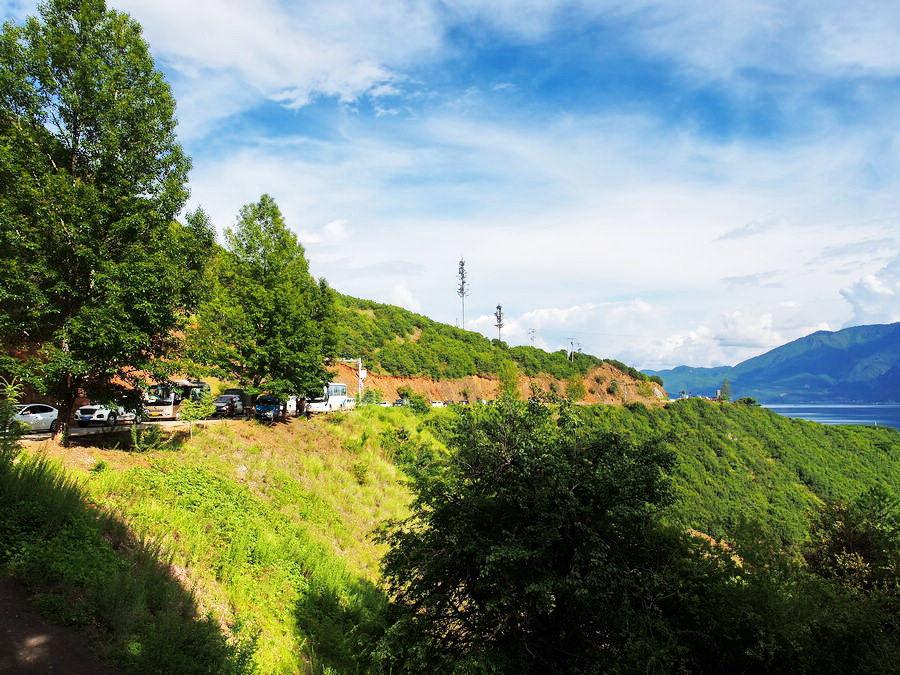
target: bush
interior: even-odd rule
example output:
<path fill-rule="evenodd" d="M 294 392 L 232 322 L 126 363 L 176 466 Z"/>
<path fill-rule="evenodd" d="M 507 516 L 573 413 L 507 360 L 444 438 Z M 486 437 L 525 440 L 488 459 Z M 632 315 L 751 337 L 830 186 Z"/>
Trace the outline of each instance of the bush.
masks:
<path fill-rule="evenodd" d="M 375 405 L 379 403 L 383 400 L 383 395 L 382 391 L 376 388 L 366 388 L 360 400 L 360 405 Z"/>
<path fill-rule="evenodd" d="M 583 382 L 580 376 L 573 376 L 566 382 L 566 397 L 573 401 L 580 401 L 584 399 L 587 393 Z"/>
<path fill-rule="evenodd" d="M 392 524 L 380 537 L 391 546 L 384 560 L 385 578 L 400 607 L 407 609 L 389 633 L 393 653 L 404 670 L 546 672 L 639 668 L 650 653 L 662 671 L 686 666 L 668 642 L 688 639 L 691 612 L 699 610 L 706 586 L 724 581 L 737 570 L 728 557 L 702 545 L 702 573 L 682 571 L 694 542 L 656 525 L 655 512 L 672 497 L 662 472 L 672 468 L 672 456 L 653 443 L 638 447 L 620 435 L 602 434 L 591 438 L 578 434 L 573 415 L 564 404 L 557 413 L 542 404 L 501 398 L 495 406 L 460 411 L 449 457 L 432 474 L 414 477 L 415 498 L 410 519 Z M 677 611 L 685 625 L 665 623 Z"/>
<path fill-rule="evenodd" d="M 428 414 L 431 410 L 431 403 L 423 396 L 415 392 L 409 387 L 402 386 L 397 389 L 398 395 L 413 412 L 421 415 Z"/>

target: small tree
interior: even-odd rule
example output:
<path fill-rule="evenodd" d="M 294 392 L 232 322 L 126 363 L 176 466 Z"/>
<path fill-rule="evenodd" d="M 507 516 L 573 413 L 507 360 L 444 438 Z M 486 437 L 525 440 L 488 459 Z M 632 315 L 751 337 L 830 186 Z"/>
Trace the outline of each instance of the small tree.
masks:
<path fill-rule="evenodd" d="M 420 414 L 427 414 L 431 409 L 430 402 L 422 395 L 417 393 L 407 386 L 402 386 L 397 389 L 398 395 L 413 412 Z"/>
<path fill-rule="evenodd" d="M 181 403 L 178 414 L 180 419 L 189 423 L 189 431 L 191 438 L 193 434 L 193 425 L 195 421 L 203 420 L 209 418 L 215 413 L 216 409 L 212 395 L 210 391 L 204 391 L 202 395 L 196 398 L 189 398 Z"/>
<path fill-rule="evenodd" d="M 15 418 L 18 409 L 17 405 L 21 395 L 21 387 L 17 382 L 13 381 L 0 380 L 0 466 L 11 463 L 20 451 L 19 441 L 23 430 Z"/>
<path fill-rule="evenodd" d="M 360 405 L 375 405 L 382 401 L 383 397 L 382 391 L 376 388 L 366 388 L 364 391 L 360 399 Z"/>
<path fill-rule="evenodd" d="M 566 397 L 575 402 L 583 400 L 586 396 L 586 390 L 582 378 L 574 374 L 566 383 Z"/>
<path fill-rule="evenodd" d="M 673 466 L 673 456 L 654 443 L 638 447 L 621 435 L 582 436 L 571 410 L 504 398 L 494 406 L 462 410 L 452 434 L 451 452 L 439 468 L 413 477 L 414 500 L 410 519 L 391 524 L 381 537 L 390 547 L 382 565 L 389 592 L 404 612 L 391 630 L 410 672 L 591 672 L 644 670 L 649 656 L 664 671 L 681 669 L 667 659 L 668 640 L 683 626 L 693 636 L 708 578 L 699 572 L 681 576 L 685 562 L 715 569 L 721 556 L 706 547 L 692 555 L 685 550 L 692 544 L 682 532 L 661 529 L 656 522 L 657 509 L 671 499 L 671 488 L 662 473 Z"/>
<path fill-rule="evenodd" d="M 731 385 L 729 379 L 725 378 L 722 382 L 720 392 L 719 399 L 726 402 L 731 401 L 732 393 L 731 389 Z"/>
<path fill-rule="evenodd" d="M 500 396 L 515 398 L 519 398 L 519 390 L 518 385 L 519 371 L 517 365 L 512 360 L 503 360 L 498 367 L 498 375 L 500 386 Z"/>

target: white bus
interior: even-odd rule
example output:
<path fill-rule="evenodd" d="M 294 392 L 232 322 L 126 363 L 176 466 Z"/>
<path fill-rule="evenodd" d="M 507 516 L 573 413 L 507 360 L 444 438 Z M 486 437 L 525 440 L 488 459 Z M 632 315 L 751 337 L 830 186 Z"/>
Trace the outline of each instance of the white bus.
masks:
<path fill-rule="evenodd" d="M 331 382 L 324 387 L 322 397 L 310 400 L 307 404 L 306 410 L 311 413 L 322 413 L 334 411 L 351 409 L 355 407 L 355 398 L 348 395 L 347 385 L 342 383 Z"/>
<path fill-rule="evenodd" d="M 187 399 L 196 400 L 211 390 L 209 385 L 201 381 L 177 380 L 151 385 L 144 396 L 144 408 L 146 418 L 153 420 L 172 420 L 177 419 L 179 407 L 182 401 Z"/>

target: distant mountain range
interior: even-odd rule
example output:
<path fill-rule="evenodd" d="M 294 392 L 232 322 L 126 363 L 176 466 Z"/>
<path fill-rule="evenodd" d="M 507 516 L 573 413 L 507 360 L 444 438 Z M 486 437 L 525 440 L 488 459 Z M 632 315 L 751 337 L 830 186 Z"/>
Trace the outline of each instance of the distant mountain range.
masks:
<path fill-rule="evenodd" d="M 900 322 L 894 324 L 857 326 L 834 332 L 820 331 L 796 340 L 734 366 L 703 368 L 681 366 L 668 370 L 643 372 L 661 377 L 669 394 L 674 398 L 683 390 L 695 395 L 713 395 L 726 378 L 730 381 L 733 398 L 750 396 L 767 403 L 857 402 L 861 403 L 900 402 Z"/>

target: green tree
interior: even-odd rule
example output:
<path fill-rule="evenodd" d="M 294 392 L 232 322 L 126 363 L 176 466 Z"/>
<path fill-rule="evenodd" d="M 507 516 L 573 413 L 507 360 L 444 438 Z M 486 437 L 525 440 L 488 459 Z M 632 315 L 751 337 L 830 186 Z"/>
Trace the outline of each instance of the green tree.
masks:
<path fill-rule="evenodd" d="M 575 375 L 567 380 L 566 387 L 566 397 L 573 401 L 581 401 L 586 397 L 587 393 L 582 378 L 579 376 Z"/>
<path fill-rule="evenodd" d="M 39 17 L 30 17 L 21 25 L 5 24 L 0 35 L 0 339 L 5 353 L 19 356 L 2 364 L 5 371 L 18 371 L 59 401 L 61 429 L 65 430 L 77 392 L 106 393 L 113 378 L 128 380 L 133 369 L 147 368 L 154 358 L 168 351 L 193 294 L 193 283 L 214 238 L 202 214 L 182 226 L 172 221 L 185 202 L 189 162 L 175 138 L 175 102 L 161 73 L 156 68 L 138 24 L 124 13 L 107 10 L 104 0 L 49 0 L 39 5 Z"/>
<path fill-rule="evenodd" d="M 210 391 L 205 391 L 198 397 L 194 398 L 190 398 L 182 402 L 179 408 L 178 415 L 180 419 L 189 423 L 189 433 L 192 438 L 193 432 L 193 425 L 195 421 L 206 419 L 210 417 L 214 414 L 216 409 L 213 397 Z"/>
<path fill-rule="evenodd" d="M 409 672 L 590 672 L 644 670 L 649 662 L 660 672 L 689 669 L 680 654 L 691 639 L 701 644 L 717 630 L 718 611 L 705 616 L 702 602 L 717 603 L 719 587 L 738 573 L 734 563 L 721 552 L 658 524 L 657 510 L 672 498 L 664 473 L 673 467 L 673 456 L 654 443 L 638 446 L 619 434 L 587 435 L 570 403 L 555 407 L 503 398 L 495 405 L 462 410 L 451 434 L 451 452 L 436 469 L 412 477 L 415 496 L 410 519 L 389 525 L 380 538 L 391 546 L 383 562 L 384 578 L 399 607 L 407 610 L 388 633 L 396 661 Z"/>
<path fill-rule="evenodd" d="M 498 368 L 498 376 L 500 383 L 500 396 L 504 396 L 512 398 L 519 398 L 518 380 L 519 370 L 514 361 L 504 359 L 500 364 Z"/>
<path fill-rule="evenodd" d="M 732 396 L 731 387 L 730 381 L 726 377 L 722 382 L 720 390 L 719 399 L 722 401 L 730 401 Z"/>
<path fill-rule="evenodd" d="M 193 360 L 211 366 L 218 375 L 238 382 L 255 394 L 265 390 L 280 395 L 319 393 L 329 376 L 324 359 L 334 355 L 335 343 L 333 292 L 323 280 L 317 283 L 310 273 L 304 250 L 297 238 L 287 227 L 276 203 L 269 195 L 263 195 L 258 202 L 243 206 L 236 228 L 225 231 L 226 244 L 210 267 L 210 295 L 200 306 L 195 323 L 188 332 L 189 354 Z"/>

